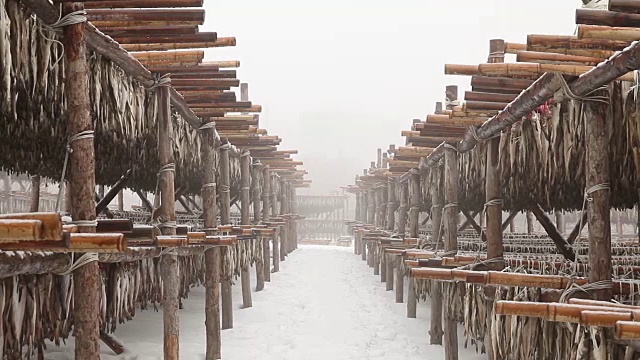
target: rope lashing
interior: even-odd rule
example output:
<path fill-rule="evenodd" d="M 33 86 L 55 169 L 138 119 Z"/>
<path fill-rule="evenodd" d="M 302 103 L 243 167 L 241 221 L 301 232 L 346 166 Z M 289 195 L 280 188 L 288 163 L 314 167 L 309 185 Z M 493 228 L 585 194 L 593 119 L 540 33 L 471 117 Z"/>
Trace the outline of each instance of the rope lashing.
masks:
<path fill-rule="evenodd" d="M 165 221 L 167 222 L 162 222 L 157 225 L 157 226 L 159 229 L 166 228 L 173 228 L 173 229 L 177 228 L 177 222 L 175 221 Z"/>
<path fill-rule="evenodd" d="M 603 290 L 610 289 L 614 286 L 612 280 L 603 280 L 583 285 L 579 285 L 573 281 L 561 295 L 559 301 L 562 303 L 566 303 L 571 295 L 581 292 L 589 294 L 590 291 Z"/>
<path fill-rule="evenodd" d="M 584 96 L 580 96 L 572 92 L 569 85 L 561 74 L 557 73 L 555 75 L 560 81 L 561 89 L 564 95 L 568 97 L 569 99 L 580 102 L 591 101 L 599 102 L 609 104 L 609 100 L 608 96 L 588 96 L 595 92 L 601 90 L 608 90 L 608 88 L 603 86 L 590 92 Z"/>
<path fill-rule="evenodd" d="M 230 191 L 230 186 L 228 185 L 220 185 L 219 188 L 220 188 L 220 192 L 223 193 L 229 193 Z"/>
<path fill-rule="evenodd" d="M 205 124 L 198 128 L 198 130 L 202 130 L 201 131 L 209 129 L 215 129 L 216 124 L 215 121 L 212 121 Z"/>
<path fill-rule="evenodd" d="M 499 199 L 493 199 L 489 201 L 484 204 L 484 209 L 486 210 L 488 207 L 493 206 L 503 205 L 503 199 L 497 198 Z"/>
<path fill-rule="evenodd" d="M 160 179 L 163 174 L 163 173 L 167 173 L 170 172 L 175 173 L 175 164 L 173 163 L 168 163 L 161 167 L 157 174 L 157 178 L 155 190 L 154 207 L 154 212 L 160 207 L 159 186 Z"/>
<path fill-rule="evenodd" d="M 152 91 L 160 87 L 167 87 L 171 85 L 171 81 L 170 74 L 168 73 L 162 74 L 154 73 L 154 77 L 153 82 L 152 84 L 146 87 L 147 90 Z"/>
<path fill-rule="evenodd" d="M 202 184 L 202 189 L 208 188 L 211 187 L 215 188 L 218 185 L 214 182 L 209 182 L 211 183 L 207 183 L 203 185 Z"/>
<path fill-rule="evenodd" d="M 70 137 L 66 146 L 66 150 L 65 159 L 63 165 L 62 173 L 61 177 L 60 184 L 63 184 L 66 174 L 68 164 L 69 156 L 73 151 L 71 145 L 76 141 L 92 139 L 94 138 L 94 130 L 85 130 Z M 56 212 L 60 212 L 61 200 L 62 192 L 59 190 L 56 202 Z"/>
<path fill-rule="evenodd" d="M 62 14 L 62 3 L 60 6 L 60 14 L 57 21 L 52 24 L 46 24 L 39 19 L 35 14 L 31 16 L 36 19 L 38 26 L 38 31 L 43 38 L 51 43 L 58 44 L 61 50 L 59 55 L 56 59 L 56 61 L 49 67 L 50 69 L 56 67 L 62 59 L 64 55 L 64 47 L 63 43 L 56 39 L 46 36 L 42 30 L 45 29 L 51 32 L 59 33 L 63 27 L 87 22 L 86 11 L 82 10 L 75 11 L 68 14 L 63 17 Z"/>
<path fill-rule="evenodd" d="M 582 229 L 584 225 L 583 221 L 584 213 L 587 207 L 587 202 L 592 202 L 593 198 L 590 195 L 598 191 L 610 190 L 610 183 L 600 183 L 602 184 L 597 184 L 591 187 L 585 191 L 582 209 L 580 213 L 580 229 Z M 577 249 L 580 242 L 580 234 L 578 234 L 574 243 L 574 247 Z M 578 250 L 576 250 L 576 254 L 579 254 Z M 577 258 L 578 258 L 576 255 L 576 262 L 578 261 Z"/>
<path fill-rule="evenodd" d="M 448 143 L 444 143 L 444 148 L 449 149 L 450 149 L 457 152 L 459 150 L 456 147 Z"/>
<path fill-rule="evenodd" d="M 69 275 L 79 268 L 87 264 L 95 261 L 99 261 L 99 257 L 97 253 L 85 253 L 76 260 L 74 260 L 75 255 L 72 255 L 72 262 L 67 270 L 60 272 L 55 273 L 62 276 L 65 275 Z"/>
<path fill-rule="evenodd" d="M 458 205 L 458 203 L 456 202 L 452 202 L 445 204 L 443 207 L 443 211 L 447 209 L 448 208 L 457 207 Z"/>
<path fill-rule="evenodd" d="M 461 103 L 457 100 L 453 100 L 447 99 L 445 101 L 445 106 L 448 107 L 453 107 L 461 105 L 459 104 Z"/>

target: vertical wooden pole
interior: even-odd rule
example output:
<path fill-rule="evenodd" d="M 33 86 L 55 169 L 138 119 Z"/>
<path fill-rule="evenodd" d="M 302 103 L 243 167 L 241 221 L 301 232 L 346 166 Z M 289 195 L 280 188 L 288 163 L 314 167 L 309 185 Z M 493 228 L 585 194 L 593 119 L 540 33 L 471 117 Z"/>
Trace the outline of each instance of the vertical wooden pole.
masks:
<path fill-rule="evenodd" d="M 388 191 L 387 219 L 386 226 L 387 230 L 393 231 L 395 227 L 395 212 L 398 208 L 398 204 L 396 195 L 396 191 L 397 177 L 389 177 L 387 189 Z"/>
<path fill-rule="evenodd" d="M 273 241 L 272 255 L 273 261 L 273 272 L 279 272 L 280 256 L 280 243 L 282 235 L 282 226 L 278 226 Z M 278 183 L 276 175 L 272 174 L 270 181 L 272 182 L 271 187 L 271 215 L 275 218 L 278 214 L 277 207 L 278 209 L 277 199 Z"/>
<path fill-rule="evenodd" d="M 564 218 L 564 214 L 560 211 L 555 211 L 556 227 L 560 234 L 564 234 L 566 232 L 566 228 Z"/>
<path fill-rule="evenodd" d="M 419 222 L 420 194 L 420 175 L 416 169 L 412 169 L 410 179 L 410 199 L 411 201 L 410 206 L 410 238 L 417 238 L 419 233 Z"/>
<path fill-rule="evenodd" d="M 373 212 L 372 220 L 372 224 L 376 226 L 377 227 L 379 227 L 380 223 L 379 208 L 380 203 L 379 192 L 378 188 L 373 188 L 371 191 L 372 201 L 373 205 L 372 206 L 372 214 Z"/>
<path fill-rule="evenodd" d="M 430 180 L 430 184 L 432 200 L 431 216 L 432 220 L 432 243 L 439 244 L 442 226 L 443 208 L 444 203 L 443 188 L 441 185 L 441 177 L 442 179 L 441 167 L 431 169 Z M 444 332 L 443 327 L 443 303 L 442 290 L 443 284 L 433 280 L 431 295 L 431 321 L 429 335 L 430 333 L 430 344 L 435 345 L 442 345 L 442 341 Z"/>
<path fill-rule="evenodd" d="M 86 59 L 86 41 L 84 35 L 84 23 L 80 23 L 63 27 L 63 37 L 66 72 L 65 87 L 67 102 L 67 129 L 71 151 L 69 155 L 69 171 L 67 191 L 71 194 L 71 214 L 74 221 L 92 221 L 96 220 L 95 205 L 95 162 L 93 132 L 93 126 L 91 121 L 88 76 L 88 67 Z M 101 282 L 98 261 L 92 261 L 74 271 L 73 275 L 74 297 L 74 306 L 73 310 L 75 345 L 75 359 L 82 360 L 99 359 L 99 325 Z M 81 11 L 85 8 L 82 2 L 63 3 L 63 13 L 68 14 L 75 11 Z M 78 231 L 91 233 L 95 231 L 95 225 L 85 225 L 81 223 Z M 81 136 L 84 131 L 87 136 Z"/>
<path fill-rule="evenodd" d="M 40 192 L 41 178 L 37 175 L 31 176 L 30 204 L 30 212 L 39 212 Z"/>
<path fill-rule="evenodd" d="M 262 213 L 262 219 L 266 221 L 270 219 L 270 211 L 271 207 L 270 203 L 271 199 L 271 174 L 270 169 L 268 165 L 263 167 L 263 191 L 262 198 L 263 202 Z M 263 238 L 263 244 L 264 274 L 266 282 L 270 282 L 271 278 L 271 264 L 270 243 L 269 238 Z M 275 236 L 272 237 L 275 239 Z"/>
<path fill-rule="evenodd" d="M 401 188 L 400 195 L 400 202 L 398 218 L 398 229 L 397 233 L 404 238 L 406 231 L 407 217 L 407 213 L 409 194 L 409 186 L 408 182 L 398 184 Z"/>
<path fill-rule="evenodd" d="M 382 149 L 378 148 L 377 151 L 377 159 L 376 164 L 375 164 L 378 169 L 382 168 Z"/>
<path fill-rule="evenodd" d="M 355 219 L 357 221 L 362 221 L 361 214 L 361 208 L 360 193 L 356 193 L 355 195 L 356 199 Z"/>
<path fill-rule="evenodd" d="M 448 147 L 445 150 L 445 157 L 444 180 L 445 178 L 444 190 L 445 204 L 443 210 L 445 251 L 457 251 L 457 243 L 458 207 L 457 203 L 458 197 L 458 154 L 456 150 Z M 445 360 L 458 360 L 457 323 L 452 312 L 451 306 L 444 306 L 444 334 Z M 448 299 L 452 299 L 453 287 L 456 284 L 443 284 L 444 288 L 444 298 Z"/>
<path fill-rule="evenodd" d="M 287 254 L 289 231 L 289 220 L 284 219 L 285 224 L 282 229 L 280 240 L 280 261 L 285 261 L 285 259 Z M 288 213 L 287 205 L 288 207 L 287 192 L 287 183 L 285 179 L 281 177 L 280 182 L 280 215 L 284 215 Z"/>
<path fill-rule="evenodd" d="M 408 292 L 407 297 L 408 295 L 407 302 L 407 318 L 416 318 L 417 316 L 417 296 L 415 295 L 414 280 L 411 276 L 408 276 Z"/>
<path fill-rule="evenodd" d="M 379 189 L 379 219 L 380 217 L 379 226 L 380 228 L 385 229 L 387 228 L 387 221 L 388 213 L 387 215 L 388 199 L 388 182 L 382 185 Z"/>
<path fill-rule="evenodd" d="M 251 225 L 250 214 L 250 206 L 251 160 L 249 152 L 246 151 L 241 154 L 241 189 L 240 193 L 241 209 L 241 225 Z M 241 284 L 243 303 L 243 308 L 248 308 L 252 307 L 251 284 L 250 269 L 248 264 L 246 267 L 241 270 Z"/>
<path fill-rule="evenodd" d="M 385 262 L 387 267 L 386 272 L 386 290 L 388 291 L 393 290 L 394 286 L 394 260 L 392 256 L 393 255 L 387 255 L 383 253 L 382 256 L 385 256 Z"/>
<path fill-rule="evenodd" d="M 297 214 L 297 191 L 295 186 L 290 185 L 290 205 L 289 209 L 291 214 Z M 292 227 L 292 250 L 298 249 L 298 231 L 297 227 L 298 223 L 298 220 L 293 220 L 291 225 Z"/>
<path fill-rule="evenodd" d="M 278 213 L 278 200 L 277 196 L 278 192 L 278 186 L 277 175 L 273 172 L 270 181 L 272 182 L 271 191 L 271 203 L 270 201 L 271 207 L 271 216 L 276 217 L 277 217 Z"/>
<path fill-rule="evenodd" d="M 205 305 L 205 317 L 206 349 L 205 360 L 216 360 L 221 358 L 220 313 L 220 274 L 221 268 L 220 247 L 214 247 L 206 250 L 204 255 L 205 259 L 205 286 L 206 290 Z M 214 159 L 215 147 L 215 130 L 211 128 L 202 131 L 201 148 L 203 172 L 203 186 L 201 190 L 201 194 L 203 205 L 203 222 L 206 229 L 214 229 L 217 225 L 217 213 L 215 163 Z M 210 118 L 203 118 L 203 125 L 213 122 Z M 207 230 L 207 235 L 214 235 L 213 231 Z"/>
<path fill-rule="evenodd" d="M 120 190 L 118 193 L 118 211 L 124 211 L 124 190 Z"/>
<path fill-rule="evenodd" d="M 526 217 L 527 233 L 529 234 L 533 234 L 534 232 L 534 216 L 532 212 L 528 211 L 526 211 Z"/>
<path fill-rule="evenodd" d="M 223 225 L 227 225 L 231 223 L 230 214 L 230 156 L 230 144 L 226 143 L 220 147 L 220 177 L 219 181 L 220 213 L 220 220 Z M 221 295 L 222 317 L 222 329 L 229 329 L 233 328 L 233 303 L 231 279 L 223 278 L 221 281 Z M 223 251 L 223 256 L 226 256 L 226 252 L 233 251 L 230 247 L 226 246 Z"/>
<path fill-rule="evenodd" d="M 618 238 L 621 239 L 623 238 L 623 225 L 621 219 L 620 211 L 615 210 L 616 218 L 616 227 L 618 235 Z"/>
<path fill-rule="evenodd" d="M 376 210 L 377 206 L 375 196 L 375 189 L 370 189 L 368 193 L 369 195 L 369 202 L 368 200 L 369 209 L 368 213 L 369 217 L 368 223 L 372 225 L 376 225 Z"/>
<path fill-rule="evenodd" d="M 487 236 L 487 259 L 503 258 L 502 206 L 503 208 L 501 181 L 499 169 L 499 152 L 500 136 L 487 140 L 486 161 L 485 190 L 486 238 Z M 490 55 L 488 61 L 490 63 L 504 63 L 505 45 L 504 40 L 498 39 L 492 39 L 490 42 Z M 487 286 L 485 290 L 487 309 L 493 309 L 495 293 L 495 287 Z M 489 264 L 489 270 L 499 271 L 504 268 L 504 262 Z M 488 346 L 488 355 L 489 359 L 495 359 L 500 355 L 493 353 L 493 346 Z M 488 328 L 491 329 L 492 312 L 488 311 L 486 320 Z M 486 343 L 491 345 L 491 337 L 498 334 L 493 334 L 489 331 L 487 334 Z"/>
<path fill-rule="evenodd" d="M 252 169 L 253 172 L 252 177 L 253 199 L 254 220 L 254 224 L 260 224 L 262 216 L 261 209 L 261 205 L 262 191 L 260 185 L 260 179 L 262 175 L 262 164 L 258 162 L 254 162 Z M 268 238 L 262 237 L 260 240 L 262 244 L 263 260 L 258 260 L 255 265 L 256 271 L 256 291 L 262 291 L 265 285 L 264 244 L 266 243 L 268 248 Z M 268 249 L 267 254 L 268 256 Z"/>
<path fill-rule="evenodd" d="M 396 288 L 395 286 L 396 293 L 395 299 L 396 303 L 403 303 L 404 297 L 404 273 L 401 268 L 402 256 L 397 255 L 392 259 L 395 264 L 396 278 Z"/>
<path fill-rule="evenodd" d="M 603 280 L 611 280 L 612 276 L 611 251 L 610 198 L 609 182 L 610 182 L 608 121 L 611 121 L 608 104 L 595 101 L 585 101 L 583 105 L 585 130 L 585 140 L 587 155 L 586 173 L 587 203 L 587 215 L 589 230 L 588 236 L 589 240 L 589 282 L 595 282 Z M 593 297 L 597 300 L 610 301 L 613 291 L 609 288 L 592 292 Z M 607 91 L 598 91 L 592 95 L 608 96 Z"/>
<path fill-rule="evenodd" d="M 160 223 L 158 227 L 163 235 L 176 235 L 175 223 L 176 219 L 175 210 L 174 167 L 173 150 L 171 139 L 173 135 L 170 103 L 169 86 L 162 86 L 157 88 L 158 100 L 160 108 L 158 126 L 158 141 L 160 169 L 158 183 L 160 194 L 160 207 L 157 212 Z M 172 254 L 164 254 L 161 259 L 161 275 L 163 282 L 163 310 L 164 332 L 164 360 L 179 359 L 179 272 L 177 256 Z"/>

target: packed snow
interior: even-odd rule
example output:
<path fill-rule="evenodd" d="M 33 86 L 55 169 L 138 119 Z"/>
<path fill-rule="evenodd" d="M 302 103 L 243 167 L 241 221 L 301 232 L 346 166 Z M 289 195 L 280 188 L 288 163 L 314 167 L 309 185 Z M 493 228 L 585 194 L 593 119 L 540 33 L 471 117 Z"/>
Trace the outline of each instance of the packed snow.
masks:
<path fill-rule="evenodd" d="M 271 282 L 267 283 L 264 291 L 253 293 L 253 308 L 241 309 L 241 294 L 239 283 L 234 287 L 234 329 L 222 330 L 222 358 L 238 360 L 246 359 L 267 360 L 353 360 L 398 359 L 407 360 L 444 359 L 444 347 L 428 345 L 429 311 L 428 304 L 418 303 L 418 319 L 407 319 L 406 304 L 395 304 L 395 291 L 385 291 L 385 286 L 360 257 L 353 254 L 353 248 L 304 245 L 294 252 L 283 262 L 279 273 L 272 274 Z M 115 336 L 125 344 L 127 352 L 118 356 L 102 344 L 102 360 L 162 360 L 162 312 L 147 310 L 138 312 L 133 320 L 118 327 Z M 192 360 L 204 359 L 205 347 L 204 306 L 204 288 L 194 288 L 184 303 L 184 309 L 180 311 L 180 347 L 181 359 Z M 63 347 L 50 346 L 46 359 L 54 360 L 73 359 L 73 339 Z M 485 359 L 486 355 L 477 354 L 470 349 L 460 348 L 460 358 L 470 360 Z M 459 332 L 460 345 L 465 341 Z M 255 288 L 255 271 L 252 279 Z"/>

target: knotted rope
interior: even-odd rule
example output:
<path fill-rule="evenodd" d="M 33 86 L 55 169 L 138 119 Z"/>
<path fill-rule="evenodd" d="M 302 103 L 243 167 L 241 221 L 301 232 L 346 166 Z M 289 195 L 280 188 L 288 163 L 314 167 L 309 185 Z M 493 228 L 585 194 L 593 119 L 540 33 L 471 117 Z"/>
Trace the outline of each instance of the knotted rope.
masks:
<path fill-rule="evenodd" d="M 68 164 L 69 156 L 73 151 L 71 145 L 76 141 L 85 140 L 94 138 L 94 130 L 85 130 L 70 137 L 67 143 L 66 148 L 65 160 L 64 160 L 60 184 L 63 184 L 66 174 Z M 60 212 L 62 191 L 59 191 L 56 202 L 56 212 Z"/>

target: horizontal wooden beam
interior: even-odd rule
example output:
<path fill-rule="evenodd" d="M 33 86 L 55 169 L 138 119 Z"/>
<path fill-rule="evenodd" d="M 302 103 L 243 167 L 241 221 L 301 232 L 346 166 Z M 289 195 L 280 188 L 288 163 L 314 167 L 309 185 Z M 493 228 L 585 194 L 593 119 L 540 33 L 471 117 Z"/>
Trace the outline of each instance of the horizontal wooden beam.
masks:
<path fill-rule="evenodd" d="M 123 35 L 125 36 L 112 35 L 112 38 L 121 44 L 147 44 L 170 43 L 193 42 L 214 42 L 218 39 L 217 32 L 201 32 L 193 34 L 161 34 L 157 35 L 150 32 L 146 35 Z"/>
<path fill-rule="evenodd" d="M 84 2 L 85 9 L 100 9 L 123 8 L 170 8 L 193 7 L 202 7 L 205 0 L 155 0 L 151 1 L 147 0 L 87 0 L 83 1 L 69 0 L 55 0 L 54 3 L 75 2 Z"/>
<path fill-rule="evenodd" d="M 236 46 L 236 41 L 235 37 L 228 37 L 226 38 L 219 38 L 215 41 L 201 42 L 189 42 L 159 43 L 135 44 L 122 44 L 123 48 L 129 51 L 167 51 L 171 50 L 194 49 Z"/>
<path fill-rule="evenodd" d="M 596 57 L 579 56 L 545 52 L 529 51 L 519 51 L 516 55 L 516 61 L 521 62 L 526 62 L 546 64 L 555 64 L 560 63 L 580 65 L 584 65 L 595 66 L 604 60 L 603 59 Z"/>

